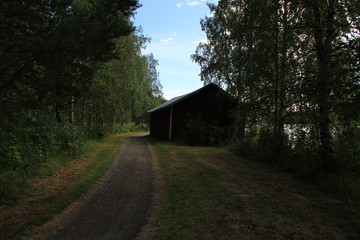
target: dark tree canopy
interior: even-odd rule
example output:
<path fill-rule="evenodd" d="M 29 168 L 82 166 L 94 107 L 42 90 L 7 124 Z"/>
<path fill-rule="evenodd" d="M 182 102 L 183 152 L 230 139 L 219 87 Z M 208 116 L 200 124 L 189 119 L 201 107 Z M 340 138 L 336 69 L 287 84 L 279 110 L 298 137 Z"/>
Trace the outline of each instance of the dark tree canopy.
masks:
<path fill-rule="evenodd" d="M 131 20 L 140 4 L 137 0 L 38 0 L 21 1 L 5 0 L 0 2 L 0 157 L 0 194 L 5 197 L 11 193 L 11 188 L 20 186 L 18 174 L 26 175 L 29 169 L 39 165 L 46 165 L 49 157 L 53 155 L 76 155 L 82 148 L 84 140 L 88 137 L 97 137 L 116 132 L 124 122 L 135 122 L 140 125 L 147 122 L 146 111 L 162 101 L 161 86 L 156 69 L 157 62 L 152 55 L 144 56 L 140 51 L 151 40 L 143 36 L 141 29 L 136 30 Z"/>
<path fill-rule="evenodd" d="M 359 167 L 359 156 L 354 153 L 359 151 L 360 145 L 355 143 L 359 138 L 345 137 L 349 131 L 359 132 L 359 62 L 360 19 L 358 15 L 360 7 L 359 1 L 326 0 L 283 0 L 279 1 L 241 0 L 220 0 L 218 5 L 208 4 L 213 14 L 201 20 L 201 25 L 207 36 L 209 42 L 199 45 L 192 59 L 201 66 L 201 79 L 206 82 L 215 82 L 222 85 L 237 98 L 236 122 L 234 128 L 237 138 L 244 142 L 254 144 L 265 149 L 273 161 L 286 161 L 301 155 L 313 162 L 311 171 L 337 172 L 341 169 Z"/>
<path fill-rule="evenodd" d="M 114 39 L 128 35 L 134 30 L 129 18 L 139 6 L 137 1 L 90 1 L 86 0 L 74 1 L 8 1 L 1 1 L 0 26 L 1 30 L 0 43 L 2 62 L 0 68 L 0 96 L 2 104 L 6 104 L 10 101 L 21 101 L 21 97 L 25 95 L 31 95 L 33 99 L 25 99 L 32 101 L 31 105 L 45 104 L 51 104 L 59 98 L 80 94 L 91 86 L 91 76 L 98 65 L 114 57 L 113 50 L 115 46 Z"/>

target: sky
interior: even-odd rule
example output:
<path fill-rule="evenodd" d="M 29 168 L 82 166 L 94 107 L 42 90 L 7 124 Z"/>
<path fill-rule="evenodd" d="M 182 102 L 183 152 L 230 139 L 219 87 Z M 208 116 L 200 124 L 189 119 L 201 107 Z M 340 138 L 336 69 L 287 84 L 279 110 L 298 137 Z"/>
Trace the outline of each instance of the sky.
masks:
<path fill-rule="evenodd" d="M 217 0 L 140 0 L 141 8 L 137 9 L 137 13 L 134 20 L 134 25 L 142 28 L 144 36 L 151 38 L 151 42 L 143 52 L 143 54 L 153 53 L 154 57 L 159 63 L 157 69 L 162 86 L 163 95 L 165 99 L 169 100 L 174 97 L 182 95 L 193 91 L 203 86 L 203 82 L 200 79 L 200 66 L 191 60 L 190 56 L 195 53 L 195 50 L 199 43 L 206 41 L 206 35 L 201 29 L 200 20 L 211 13 L 206 3 L 217 3 Z"/>

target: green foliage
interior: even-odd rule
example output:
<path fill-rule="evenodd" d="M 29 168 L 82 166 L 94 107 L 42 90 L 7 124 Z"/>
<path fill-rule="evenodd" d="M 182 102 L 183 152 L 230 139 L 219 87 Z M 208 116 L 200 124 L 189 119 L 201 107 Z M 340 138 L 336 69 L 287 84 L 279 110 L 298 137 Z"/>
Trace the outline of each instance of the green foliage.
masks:
<path fill-rule="evenodd" d="M 1 195 L 0 204 L 16 202 L 24 191 L 23 186 L 27 180 L 36 176 L 44 176 L 52 173 L 56 167 L 66 163 L 70 159 L 83 152 L 84 148 L 84 137 L 80 128 L 69 123 L 60 124 L 55 122 L 48 121 L 48 119 L 39 117 L 38 119 L 32 119 L 31 123 L 19 120 L 17 123 L 13 125 L 14 128 L 12 132 L 1 130 L 1 141 L 5 144 L 1 144 L 0 152 L 1 158 L 0 183 L 0 189 Z M 26 128 L 22 129 L 17 124 L 23 125 L 27 124 Z M 57 156 L 55 159 L 53 156 Z"/>
<path fill-rule="evenodd" d="M 6 150 L 6 154 L 4 157 L 4 158 L 6 162 L 5 164 L 10 167 L 10 168 L 15 169 L 22 166 L 22 159 L 19 150 L 20 150 L 20 146 L 16 144 L 17 145 L 12 145 L 8 146 Z"/>
<path fill-rule="evenodd" d="M 149 130 L 149 124 L 144 123 L 140 124 L 136 124 L 131 122 L 117 125 L 114 131 L 116 134 L 120 133 L 137 132 L 148 132 Z"/>
<path fill-rule="evenodd" d="M 56 129 L 56 146 L 55 150 L 62 152 L 62 154 L 72 157 L 74 157 L 78 154 L 81 153 L 84 148 L 84 134 L 82 130 L 82 129 L 77 126 L 67 122 L 63 124 L 59 124 Z"/>
<path fill-rule="evenodd" d="M 2 170 L 0 173 L 0 205 L 9 204 L 13 204 L 17 202 L 23 192 L 22 186 L 26 181 L 25 177 L 20 174 L 19 175 L 19 171 L 11 170 Z"/>
<path fill-rule="evenodd" d="M 316 179 L 325 173 L 338 173 L 359 180 L 359 140 L 358 136 L 360 83 L 359 78 L 359 18 L 353 14 L 359 10 L 359 1 L 296 1 L 290 0 L 278 1 L 242 0 L 220 0 L 218 5 L 208 4 L 212 14 L 202 19 L 200 23 L 207 36 L 208 42 L 200 44 L 191 58 L 201 66 L 201 77 L 204 82 L 215 82 L 225 87 L 238 101 L 235 109 L 234 140 L 239 146 L 241 152 L 259 160 L 279 164 L 305 178 Z"/>
<path fill-rule="evenodd" d="M 48 106 L 52 106 L 57 113 L 70 102 L 71 96 L 81 96 L 91 85 L 93 71 L 102 63 L 112 58 L 114 46 L 113 39 L 130 34 L 133 28 L 129 19 L 138 6 L 137 1 L 132 0 L 122 1 L 98 1 L 94 2 L 84 1 L 48 1 L 37 0 L 23 2 L 1 1 L 0 28 L 5 30 L 1 32 L 0 45 L 2 62 L 0 66 L 0 98 L 3 104 L 0 108 L 19 106 L 19 105 L 34 108 Z M 57 120 L 62 121 L 58 115 Z"/>
<path fill-rule="evenodd" d="M 260 162 L 267 162 L 271 163 L 272 161 L 272 136 L 270 132 L 265 130 L 266 129 L 262 129 L 261 133 L 255 137 L 246 137 L 242 139 L 239 140 L 237 148 L 237 152 L 238 152 L 242 155 Z"/>
<path fill-rule="evenodd" d="M 355 122 L 354 126 L 349 126 L 343 129 L 337 136 L 335 143 L 335 152 L 337 153 L 337 157 L 339 168 L 339 173 L 346 174 L 352 177 L 360 175 L 360 129 Z"/>
<path fill-rule="evenodd" d="M 118 126 L 130 122 L 135 122 L 137 126 L 146 127 L 147 119 L 146 111 L 158 104 L 162 96 L 161 87 L 156 69 L 157 62 L 152 55 L 144 56 L 140 52 L 150 40 L 142 35 L 141 29 L 136 31 L 130 19 L 140 5 L 137 0 L 63 1 L 38 0 L 19 2 L 4 0 L 0 4 L 0 56 L 2 60 L 0 64 L 0 180 L 1 204 L 10 202 L 21 194 L 23 186 L 28 178 L 51 174 L 53 170 L 85 151 L 84 140 L 89 137 L 100 138 L 108 134 L 117 132 Z"/>
<path fill-rule="evenodd" d="M 120 126 L 129 122 L 133 122 L 138 125 L 148 123 L 148 116 L 147 111 L 160 103 L 161 95 L 161 87 L 156 70 L 157 62 L 152 55 L 145 56 L 141 55 L 141 50 L 149 40 L 141 34 L 141 29 L 134 34 L 120 38 L 115 41 L 116 45 L 114 52 L 116 58 L 106 63 L 95 73 L 92 86 L 89 90 L 89 94 L 84 98 L 79 100 L 75 107 L 75 115 L 80 117 L 76 120 L 84 125 L 89 136 L 95 137 L 117 132 Z"/>
<path fill-rule="evenodd" d="M 218 145 L 223 143 L 227 139 L 228 133 L 228 127 L 220 127 L 215 124 L 208 123 L 202 120 L 201 114 L 199 114 L 195 116 L 187 116 L 185 123 L 185 127 L 182 133 L 181 140 L 190 145 Z"/>

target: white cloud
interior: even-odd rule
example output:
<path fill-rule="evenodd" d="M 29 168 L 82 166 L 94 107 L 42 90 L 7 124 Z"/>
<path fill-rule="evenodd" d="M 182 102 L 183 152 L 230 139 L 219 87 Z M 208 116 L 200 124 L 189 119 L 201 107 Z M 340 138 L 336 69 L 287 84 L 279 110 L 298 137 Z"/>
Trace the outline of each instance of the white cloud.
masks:
<path fill-rule="evenodd" d="M 177 7 L 179 8 L 185 5 L 190 6 L 196 6 L 200 4 L 202 1 L 203 3 L 207 1 L 205 0 L 186 0 L 186 2 L 183 1 L 176 4 Z"/>
<path fill-rule="evenodd" d="M 208 43 L 208 39 L 206 38 L 205 38 L 192 42 L 197 45 L 201 43 L 204 44 L 204 43 Z"/>
<path fill-rule="evenodd" d="M 196 1 L 188 2 L 187 1 L 187 5 L 190 6 L 196 6 L 200 4 L 200 2 L 195 0 Z"/>
<path fill-rule="evenodd" d="M 175 39 L 171 37 L 166 39 L 161 39 L 160 41 L 165 44 L 168 45 L 170 41 L 173 41 Z"/>

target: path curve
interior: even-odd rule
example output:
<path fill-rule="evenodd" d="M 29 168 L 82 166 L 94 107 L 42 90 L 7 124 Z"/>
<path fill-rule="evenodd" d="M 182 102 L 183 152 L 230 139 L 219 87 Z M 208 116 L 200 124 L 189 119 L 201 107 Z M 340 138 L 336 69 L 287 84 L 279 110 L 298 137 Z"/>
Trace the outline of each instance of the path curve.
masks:
<path fill-rule="evenodd" d="M 125 143 L 121 152 L 116 159 L 113 165 L 101 180 L 84 199 L 80 201 L 79 206 L 71 207 L 62 219 L 49 224 L 51 226 L 45 227 L 47 232 L 37 235 L 32 239 L 51 240 L 73 239 L 79 240 L 83 239 L 92 240 L 109 240 L 116 239 L 127 240 L 136 239 L 142 228 L 147 222 L 148 215 L 152 204 L 152 195 L 155 188 L 153 184 L 154 177 L 153 168 L 153 163 L 154 159 L 150 147 L 144 138 L 144 134 L 135 134 L 127 137 Z"/>

